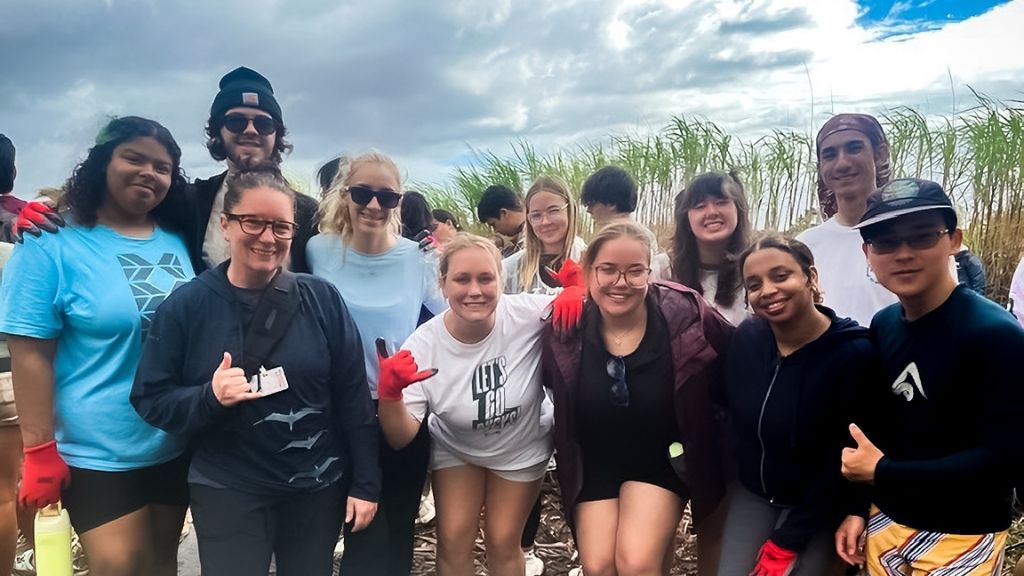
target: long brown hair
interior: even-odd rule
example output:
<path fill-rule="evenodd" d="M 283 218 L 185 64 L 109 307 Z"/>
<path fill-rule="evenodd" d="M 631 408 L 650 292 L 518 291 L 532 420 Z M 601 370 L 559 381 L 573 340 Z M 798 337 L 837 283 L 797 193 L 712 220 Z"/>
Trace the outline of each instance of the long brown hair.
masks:
<path fill-rule="evenodd" d="M 724 307 L 732 306 L 742 285 L 741 271 L 736 265 L 736 258 L 749 244 L 751 236 L 751 227 L 748 204 L 744 189 L 736 173 L 714 171 L 698 175 L 677 196 L 675 202 L 675 231 L 669 252 L 672 279 L 704 295 L 700 279 L 701 265 L 697 240 L 689 223 L 688 210 L 709 198 L 730 200 L 735 204 L 737 213 L 737 225 L 728 242 L 723 264 L 717 268 L 718 274 L 715 298 L 715 304 Z"/>

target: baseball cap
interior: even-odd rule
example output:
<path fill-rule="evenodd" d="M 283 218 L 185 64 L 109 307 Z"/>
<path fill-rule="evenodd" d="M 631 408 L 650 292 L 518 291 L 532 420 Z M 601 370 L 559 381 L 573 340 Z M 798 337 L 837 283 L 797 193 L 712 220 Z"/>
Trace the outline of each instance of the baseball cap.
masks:
<path fill-rule="evenodd" d="M 950 198 L 939 184 L 928 180 L 908 178 L 893 180 L 871 193 L 867 200 L 867 209 L 859 223 L 852 228 L 861 229 L 909 214 L 930 210 L 947 209 L 953 216 L 955 223 L 956 213 Z"/>

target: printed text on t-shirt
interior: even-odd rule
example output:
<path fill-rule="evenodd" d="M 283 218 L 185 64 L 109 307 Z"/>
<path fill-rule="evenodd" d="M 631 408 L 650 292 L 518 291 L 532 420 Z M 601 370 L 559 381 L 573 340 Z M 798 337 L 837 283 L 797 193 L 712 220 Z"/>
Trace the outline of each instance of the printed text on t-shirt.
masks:
<path fill-rule="evenodd" d="M 520 407 L 506 408 L 505 387 L 506 377 L 505 366 L 506 362 L 505 357 L 501 356 L 487 361 L 477 367 L 474 372 L 472 384 L 473 398 L 478 404 L 478 418 L 473 421 L 473 430 L 483 430 L 485 434 L 500 433 L 503 428 L 514 424 L 518 421 L 520 413 Z"/>

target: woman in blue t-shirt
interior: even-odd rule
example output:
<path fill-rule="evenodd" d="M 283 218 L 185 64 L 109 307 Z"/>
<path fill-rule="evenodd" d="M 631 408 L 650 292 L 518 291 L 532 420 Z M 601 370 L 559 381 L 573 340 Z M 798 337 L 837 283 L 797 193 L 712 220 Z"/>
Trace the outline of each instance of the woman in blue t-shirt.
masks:
<path fill-rule="evenodd" d="M 24 240 L 16 249 L 5 270 L 0 301 L 0 332 L 8 334 L 25 455 L 20 499 L 24 505 L 39 507 L 62 500 L 81 539 L 92 574 L 175 574 L 178 540 L 188 499 L 185 481 L 186 462 L 180 441 L 144 423 L 129 403 L 129 394 L 151 316 L 168 293 L 194 276 L 186 246 L 180 235 L 189 216 L 183 202 L 187 184 L 180 166 L 180 149 L 167 129 L 152 120 L 125 116 L 108 122 L 65 186 L 62 208 L 69 210 L 67 231 Z"/>
<path fill-rule="evenodd" d="M 390 158 L 377 152 L 340 160 L 339 170 L 325 196 L 321 208 L 320 235 L 312 238 L 307 246 L 308 262 L 314 274 L 330 281 L 340 292 L 360 332 L 369 387 L 373 399 L 377 398 L 378 368 L 374 341 L 382 338 L 389 350 L 397 350 L 416 328 L 422 307 L 435 314 L 448 308 L 439 290 L 436 254 L 421 252 L 415 243 L 398 235 L 399 207 L 402 198 L 401 179 L 398 167 Z M 346 547 L 341 571 L 348 574 L 383 574 L 406 576 L 411 570 L 414 527 L 429 456 L 429 438 L 424 426 L 415 440 L 401 450 L 392 450 L 385 441 L 380 441 L 380 462 L 383 482 L 377 515 L 368 529 L 352 534 L 346 528 Z"/>

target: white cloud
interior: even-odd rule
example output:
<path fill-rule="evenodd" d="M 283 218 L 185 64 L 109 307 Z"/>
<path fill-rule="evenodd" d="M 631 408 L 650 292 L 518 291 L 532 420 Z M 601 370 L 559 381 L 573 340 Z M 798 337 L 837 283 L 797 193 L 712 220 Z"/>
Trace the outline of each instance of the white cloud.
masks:
<path fill-rule="evenodd" d="M 65 180 L 107 114 L 146 114 L 167 124 L 181 144 L 189 174 L 203 177 L 219 170 L 203 149 L 202 130 L 220 75 L 242 64 L 264 72 L 275 86 L 295 148 L 285 167 L 288 172 L 308 179 L 320 162 L 341 151 L 377 148 L 395 155 L 415 181 L 441 181 L 470 146 L 506 153 L 514 139 L 525 138 L 541 152 L 616 133 L 659 129 L 672 114 L 701 115 L 742 136 L 761 136 L 776 128 L 813 131 L 832 110 L 875 111 L 885 106 L 908 105 L 933 114 L 952 110 L 950 74 L 960 99 L 968 103 L 967 83 L 997 98 L 1016 99 L 1024 72 L 1017 29 L 1024 20 L 1024 0 L 1015 0 L 969 20 L 922 31 L 920 24 L 892 37 L 901 8 L 895 6 L 883 28 L 866 29 L 857 23 L 863 11 L 854 0 L 585 0 L 550 2 L 542 0 L 442 0 L 436 3 L 412 3 L 399 0 L 303 1 L 121 0 L 109 11 L 103 4 L 68 0 L 9 0 L 4 9 L 5 33 L 0 36 L 0 130 L 13 138 L 19 150 L 19 194 Z"/>

